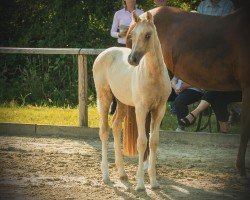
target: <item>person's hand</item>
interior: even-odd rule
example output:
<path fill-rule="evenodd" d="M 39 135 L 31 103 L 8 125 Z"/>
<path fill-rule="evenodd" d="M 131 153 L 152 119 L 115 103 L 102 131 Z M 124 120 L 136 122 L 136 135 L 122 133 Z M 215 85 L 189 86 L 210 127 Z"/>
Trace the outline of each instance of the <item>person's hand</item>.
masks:
<path fill-rule="evenodd" d="M 175 93 L 178 95 L 182 92 L 181 88 L 179 89 L 174 88 Z"/>
<path fill-rule="evenodd" d="M 128 29 L 121 31 L 118 35 L 119 38 L 122 38 L 126 36 Z"/>
<path fill-rule="evenodd" d="M 187 84 L 189 83 L 183 82 L 180 89 L 183 91 L 186 89 L 187 89 L 191 87 L 191 85 Z"/>
<path fill-rule="evenodd" d="M 122 38 L 126 36 L 127 32 L 129 27 L 124 25 L 120 25 L 119 27 L 120 33 L 119 32 L 118 37 Z"/>

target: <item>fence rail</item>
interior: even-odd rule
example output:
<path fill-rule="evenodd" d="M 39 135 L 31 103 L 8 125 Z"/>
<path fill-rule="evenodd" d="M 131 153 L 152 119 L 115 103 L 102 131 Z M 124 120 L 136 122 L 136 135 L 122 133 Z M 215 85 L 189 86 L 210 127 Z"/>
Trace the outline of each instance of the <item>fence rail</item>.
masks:
<path fill-rule="evenodd" d="M 75 55 L 79 54 L 86 55 L 96 55 L 102 52 L 105 49 L 98 49 L 80 48 L 25 48 L 7 47 L 0 47 L 0 53 L 19 54 L 62 54 Z"/>
<path fill-rule="evenodd" d="M 7 47 L 0 47 L 0 53 L 5 54 L 55 54 L 78 55 L 78 91 L 79 113 L 79 126 L 88 126 L 88 117 L 87 86 L 88 88 L 87 81 L 87 55 L 97 55 L 103 51 L 105 49 L 100 49 L 78 48 L 27 48 Z"/>

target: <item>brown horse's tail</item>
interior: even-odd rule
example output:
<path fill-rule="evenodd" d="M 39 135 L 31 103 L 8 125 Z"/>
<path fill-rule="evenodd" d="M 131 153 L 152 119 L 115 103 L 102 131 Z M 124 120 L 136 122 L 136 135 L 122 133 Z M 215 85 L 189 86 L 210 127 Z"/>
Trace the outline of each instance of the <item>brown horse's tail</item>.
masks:
<path fill-rule="evenodd" d="M 134 156 L 138 155 L 137 148 L 137 142 L 138 132 L 137 128 L 135 112 L 135 108 L 130 106 L 127 106 L 127 113 L 125 118 L 123 136 L 123 149 L 124 155 L 129 156 Z M 150 117 L 148 115 L 146 122 L 146 132 L 148 139 L 149 137 L 150 118 Z M 147 148 L 144 155 L 144 162 L 147 158 L 149 153 L 149 146 L 147 143 Z"/>

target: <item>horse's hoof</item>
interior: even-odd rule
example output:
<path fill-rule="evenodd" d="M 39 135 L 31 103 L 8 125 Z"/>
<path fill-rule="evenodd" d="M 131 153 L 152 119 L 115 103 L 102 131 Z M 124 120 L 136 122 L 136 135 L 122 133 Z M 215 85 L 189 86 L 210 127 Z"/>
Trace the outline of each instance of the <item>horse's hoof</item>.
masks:
<path fill-rule="evenodd" d="M 110 183 L 110 181 L 109 176 L 105 176 L 104 178 L 103 176 L 103 182 L 106 184 Z"/>
<path fill-rule="evenodd" d="M 239 182 L 240 184 L 245 185 L 249 185 L 250 187 L 250 181 L 245 175 L 244 177 L 240 177 Z"/>
<path fill-rule="evenodd" d="M 139 186 L 137 185 L 135 189 L 136 191 L 140 192 L 141 191 L 145 191 L 145 186 L 143 185 L 144 186 Z"/>
<path fill-rule="evenodd" d="M 236 164 L 236 167 L 240 174 L 240 176 L 244 178 L 245 176 L 246 178 L 246 171 L 245 167 L 242 167 Z"/>
<path fill-rule="evenodd" d="M 122 175 L 124 176 L 120 176 L 120 180 L 123 181 L 127 181 L 128 180 L 128 176 L 126 175 Z"/>
<path fill-rule="evenodd" d="M 246 178 L 246 172 L 245 168 L 237 168 L 240 174 L 240 176 L 244 178 L 245 176 Z"/>
<path fill-rule="evenodd" d="M 157 183 L 153 184 L 151 184 L 151 189 L 154 190 L 161 188 L 159 187 L 161 186 Z"/>
<path fill-rule="evenodd" d="M 246 178 L 247 177 L 246 172 L 246 170 L 244 169 L 240 169 L 239 173 L 240 171 L 240 175 L 242 178 Z"/>
<path fill-rule="evenodd" d="M 109 184 L 110 183 L 110 179 L 106 179 L 104 180 L 103 181 L 104 184 Z"/>

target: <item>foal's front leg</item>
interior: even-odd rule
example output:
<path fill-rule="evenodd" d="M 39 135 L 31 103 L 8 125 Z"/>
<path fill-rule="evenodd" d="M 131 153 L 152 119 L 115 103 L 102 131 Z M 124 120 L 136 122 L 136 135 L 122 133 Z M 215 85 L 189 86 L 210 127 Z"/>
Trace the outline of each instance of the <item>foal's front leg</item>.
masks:
<path fill-rule="evenodd" d="M 151 122 L 150 131 L 149 146 L 150 150 L 149 159 L 149 166 L 148 171 L 150 182 L 151 188 L 154 189 L 159 187 L 159 185 L 157 181 L 156 180 L 156 157 L 157 149 L 159 141 L 159 132 L 160 124 L 165 113 L 166 108 L 166 104 L 164 102 L 164 104 L 160 106 L 155 110 L 151 111 Z"/>
<path fill-rule="evenodd" d="M 144 178 L 143 161 L 144 153 L 146 149 L 147 145 L 147 139 L 145 129 L 145 123 L 146 115 L 148 114 L 148 110 L 141 106 L 136 106 L 135 108 L 137 125 L 138 129 L 137 148 L 139 156 L 139 161 L 137 173 L 137 183 L 136 190 L 145 190 L 144 182 Z"/>

